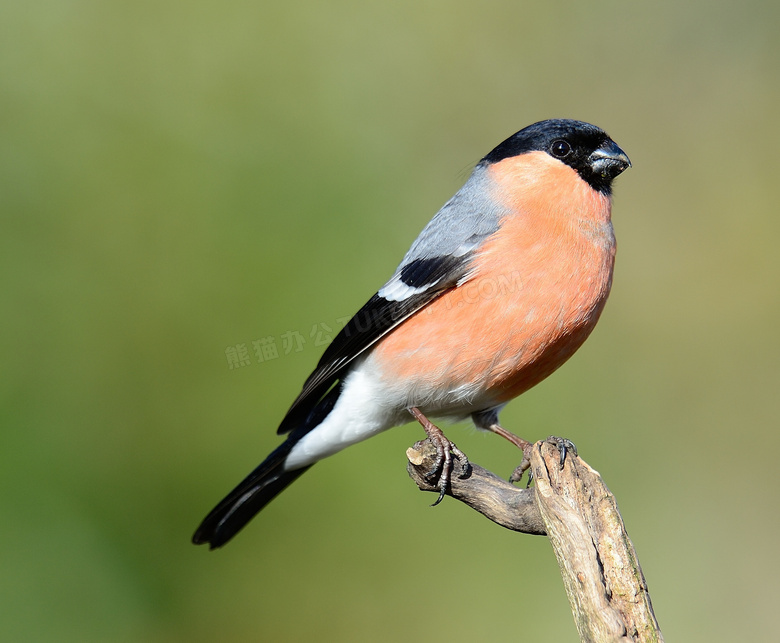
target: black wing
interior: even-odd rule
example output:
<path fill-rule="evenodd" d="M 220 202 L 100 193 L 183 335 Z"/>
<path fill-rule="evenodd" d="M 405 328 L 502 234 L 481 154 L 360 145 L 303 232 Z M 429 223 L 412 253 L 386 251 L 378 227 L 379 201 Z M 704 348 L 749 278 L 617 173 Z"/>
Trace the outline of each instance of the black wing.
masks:
<path fill-rule="evenodd" d="M 317 366 L 305 383 L 302 391 L 293 403 L 278 429 L 279 434 L 288 433 L 305 420 L 317 403 L 342 376 L 349 364 L 402 322 L 457 285 L 459 281 L 467 275 L 471 257 L 470 253 L 459 257 L 449 256 L 417 259 L 404 266 L 389 284 L 395 280 L 408 289 L 409 295 L 397 301 L 388 299 L 377 293 L 353 316 L 325 351 Z"/>

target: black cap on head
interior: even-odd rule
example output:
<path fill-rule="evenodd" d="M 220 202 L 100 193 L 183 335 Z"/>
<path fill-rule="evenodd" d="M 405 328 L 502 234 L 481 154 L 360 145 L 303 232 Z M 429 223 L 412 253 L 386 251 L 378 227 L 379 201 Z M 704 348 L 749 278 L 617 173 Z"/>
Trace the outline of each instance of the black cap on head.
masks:
<path fill-rule="evenodd" d="M 482 163 L 491 164 L 532 151 L 542 151 L 570 166 L 595 190 L 607 194 L 611 193 L 612 180 L 631 165 L 626 155 L 603 130 L 593 125 L 580 121 L 564 119 L 554 119 L 539 122 L 524 128 L 501 143 L 482 159 Z"/>

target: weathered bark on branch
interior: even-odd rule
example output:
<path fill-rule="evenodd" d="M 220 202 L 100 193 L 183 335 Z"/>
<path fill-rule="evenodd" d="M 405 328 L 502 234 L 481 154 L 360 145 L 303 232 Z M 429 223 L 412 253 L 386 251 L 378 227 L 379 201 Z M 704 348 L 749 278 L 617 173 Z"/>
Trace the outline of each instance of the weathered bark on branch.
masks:
<path fill-rule="evenodd" d="M 654 615 L 646 583 L 633 546 L 627 534 L 614 497 L 596 471 L 571 452 L 567 456 L 565 466 L 561 469 L 558 448 L 544 440 L 533 445 L 530 460 L 536 486 L 530 489 L 520 489 L 474 464 L 466 475 L 456 459 L 448 493 L 498 524 L 521 533 L 548 535 L 558 562 L 581 641 L 591 643 L 624 642 L 662 642 L 663 638 Z M 437 491 L 436 481 L 426 477 L 436 462 L 436 448 L 425 439 L 407 450 L 409 474 L 422 491 Z"/>

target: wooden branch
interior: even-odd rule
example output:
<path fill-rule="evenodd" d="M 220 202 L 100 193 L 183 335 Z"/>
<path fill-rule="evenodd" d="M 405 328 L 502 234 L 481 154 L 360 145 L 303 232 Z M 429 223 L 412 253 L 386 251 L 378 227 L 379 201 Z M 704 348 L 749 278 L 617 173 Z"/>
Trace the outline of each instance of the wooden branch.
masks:
<path fill-rule="evenodd" d="M 508 529 L 528 534 L 543 535 L 547 534 L 540 512 L 535 502 L 535 489 L 521 489 L 481 467 L 472 463 L 470 467 L 470 472 L 466 478 L 461 477 L 464 473 L 460 462 L 455 458 L 450 487 L 447 494 L 463 502 L 494 522 Z M 437 479 L 429 480 L 426 475 L 435 467 L 437 455 L 436 447 L 427 439 L 417 443 L 407 450 L 408 465 L 406 470 L 421 490 L 438 492 Z"/>
<path fill-rule="evenodd" d="M 560 467 L 560 456 L 556 445 L 544 441 L 534 444 L 529 456 L 535 481 L 533 489 L 519 489 L 473 463 L 470 473 L 463 471 L 459 462 L 455 463 L 449 494 L 500 525 L 519 532 L 548 535 L 558 562 L 581 641 L 589 643 L 624 642 L 662 642 L 663 638 L 654 614 L 646 582 L 633 546 L 627 534 L 615 500 L 598 473 L 577 456 L 569 451 L 564 468 Z M 407 450 L 408 472 L 422 491 L 438 491 L 426 477 L 436 460 L 436 448 L 426 440 Z"/>

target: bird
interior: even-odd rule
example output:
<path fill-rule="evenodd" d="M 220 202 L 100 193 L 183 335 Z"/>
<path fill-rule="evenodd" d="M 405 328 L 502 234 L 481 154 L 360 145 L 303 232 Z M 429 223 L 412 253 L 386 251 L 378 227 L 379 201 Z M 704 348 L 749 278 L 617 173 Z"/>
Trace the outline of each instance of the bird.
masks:
<path fill-rule="evenodd" d="M 476 428 L 497 433 L 525 451 L 532 445 L 499 424 L 498 414 L 506 404 L 552 374 L 582 345 L 598 321 L 611 288 L 616 245 L 611 218 L 613 180 L 632 165 L 627 155 L 601 128 L 575 119 L 549 119 L 527 126 L 500 143 L 476 164 L 466 181 L 425 226 L 387 282 L 349 320 L 326 349 L 277 429 L 286 439 L 204 518 L 191 540 L 215 550 L 228 542 L 269 502 L 318 461 L 391 428 L 417 420 L 436 447 L 439 502 L 448 488 L 453 457 L 468 463 L 466 456 L 430 419 L 472 420 Z"/>

